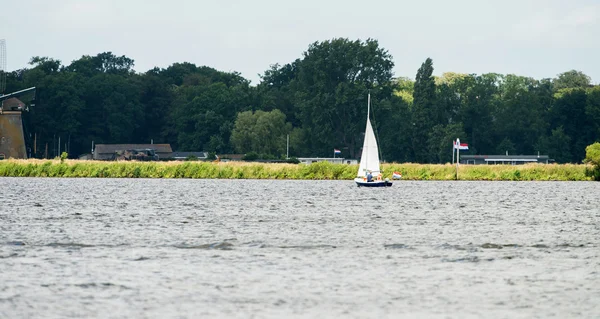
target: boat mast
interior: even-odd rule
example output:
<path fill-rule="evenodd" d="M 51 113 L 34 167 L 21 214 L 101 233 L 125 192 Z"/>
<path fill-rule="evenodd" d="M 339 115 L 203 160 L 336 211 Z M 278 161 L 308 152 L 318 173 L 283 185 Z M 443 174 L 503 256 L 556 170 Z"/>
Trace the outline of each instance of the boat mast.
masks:
<path fill-rule="evenodd" d="M 367 116 L 367 120 L 369 119 L 370 109 L 370 92 L 369 90 L 368 97 L 368 109 Z"/>
<path fill-rule="evenodd" d="M 365 133 L 367 132 L 368 125 L 369 121 L 370 105 L 370 89 L 368 92 L 368 101 L 367 120 L 367 126 L 365 130 Z M 368 150 L 370 146 L 371 145 L 366 145 L 367 149 L 366 157 L 365 162 L 365 171 L 366 169 L 365 176 L 368 172 Z M 366 139 L 366 135 L 365 135 L 365 139 Z"/>

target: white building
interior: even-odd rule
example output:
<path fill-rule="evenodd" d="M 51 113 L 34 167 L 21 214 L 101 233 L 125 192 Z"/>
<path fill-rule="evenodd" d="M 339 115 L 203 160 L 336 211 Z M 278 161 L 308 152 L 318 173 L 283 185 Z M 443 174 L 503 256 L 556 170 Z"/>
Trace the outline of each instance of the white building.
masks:
<path fill-rule="evenodd" d="M 298 158 L 301 164 L 309 164 L 313 163 L 326 161 L 335 164 L 358 164 L 358 161 L 355 159 L 335 158 L 322 158 L 316 157 L 318 158 Z"/>

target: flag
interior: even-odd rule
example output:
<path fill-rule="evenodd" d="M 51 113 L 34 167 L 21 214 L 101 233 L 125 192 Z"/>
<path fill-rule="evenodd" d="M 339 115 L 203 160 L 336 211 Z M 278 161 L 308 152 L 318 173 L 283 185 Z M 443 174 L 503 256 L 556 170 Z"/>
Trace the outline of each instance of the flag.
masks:
<path fill-rule="evenodd" d="M 453 142 L 454 146 L 454 149 L 467 150 L 468 150 L 468 144 L 464 143 L 457 144 L 456 142 Z"/>
<path fill-rule="evenodd" d="M 400 172 L 393 172 L 392 179 L 401 179 L 402 177 L 402 176 Z"/>
<path fill-rule="evenodd" d="M 341 150 L 335 149 L 334 150 L 334 154 L 341 154 Z"/>

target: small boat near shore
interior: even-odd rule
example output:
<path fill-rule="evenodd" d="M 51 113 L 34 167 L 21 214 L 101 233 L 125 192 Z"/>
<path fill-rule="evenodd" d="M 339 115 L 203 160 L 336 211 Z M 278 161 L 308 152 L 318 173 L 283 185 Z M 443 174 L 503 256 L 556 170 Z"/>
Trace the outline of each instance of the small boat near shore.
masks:
<path fill-rule="evenodd" d="M 354 180 L 359 187 L 387 187 L 392 186 L 392 182 L 388 178 L 384 179 L 381 173 L 380 166 L 378 144 L 369 118 L 370 110 L 370 95 L 369 93 L 368 98 L 367 119 L 363 146 L 359 169 L 357 173 L 357 176 Z"/>

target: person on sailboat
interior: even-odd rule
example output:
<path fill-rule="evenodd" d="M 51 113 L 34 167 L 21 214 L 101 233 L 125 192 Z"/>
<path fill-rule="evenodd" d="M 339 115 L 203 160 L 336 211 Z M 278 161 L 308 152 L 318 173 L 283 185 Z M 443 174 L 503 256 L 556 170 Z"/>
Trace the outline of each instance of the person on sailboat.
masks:
<path fill-rule="evenodd" d="M 372 182 L 373 180 L 372 172 L 370 171 L 368 171 L 367 176 L 367 182 Z"/>

